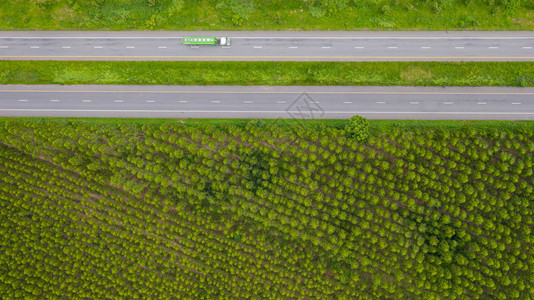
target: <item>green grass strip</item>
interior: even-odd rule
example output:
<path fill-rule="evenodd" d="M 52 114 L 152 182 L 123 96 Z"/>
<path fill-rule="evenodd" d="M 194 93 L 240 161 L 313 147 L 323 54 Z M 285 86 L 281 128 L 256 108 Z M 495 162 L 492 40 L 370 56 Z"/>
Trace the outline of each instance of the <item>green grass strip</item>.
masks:
<path fill-rule="evenodd" d="M 51 117 L 0 117 L 0 123 L 9 120 L 48 121 L 79 120 L 90 123 L 97 124 L 105 124 L 111 126 L 116 126 L 121 123 L 125 123 L 134 124 L 140 127 L 146 124 L 156 124 L 160 125 L 169 122 L 176 121 L 193 127 L 210 125 L 216 127 L 229 125 L 244 128 L 253 120 L 260 126 L 274 123 L 282 127 L 289 129 L 295 129 L 296 127 L 313 128 L 317 128 L 328 127 L 342 129 L 346 126 L 349 121 L 348 119 L 249 119 L 245 118 L 227 119 L 222 118 L 218 119 L 196 118 L 175 119 L 163 118 L 73 118 Z M 514 130 L 525 129 L 530 131 L 534 131 L 534 121 L 512 121 L 490 120 L 397 120 L 393 119 L 387 120 L 379 120 L 369 119 L 370 129 L 373 133 L 388 131 L 396 129 L 409 130 L 423 129 L 426 130 L 463 130 L 467 129 L 488 130 L 500 129 L 501 130 Z"/>
<path fill-rule="evenodd" d="M 192 30 L 392 30 L 463 30 L 534 30 L 534 3 L 530 0 L 344 0 L 283 0 L 141 0 L 16 0 L 7 1 L 0 1 L 0 30 Z"/>
<path fill-rule="evenodd" d="M 378 85 L 393 86 L 397 85 L 428 86 L 534 86 L 534 62 L 464 62 L 460 63 L 450 62 L 130 62 L 41 61 L 36 63 L 32 61 L 0 61 L 0 84 L 109 84 L 132 85 Z"/>

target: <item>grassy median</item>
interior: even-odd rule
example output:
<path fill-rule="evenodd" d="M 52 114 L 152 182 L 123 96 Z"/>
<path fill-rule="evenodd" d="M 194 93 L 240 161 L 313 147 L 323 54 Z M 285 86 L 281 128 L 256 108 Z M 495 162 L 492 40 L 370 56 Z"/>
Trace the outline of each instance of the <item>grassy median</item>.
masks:
<path fill-rule="evenodd" d="M 13 0 L 0 2 L 0 30 L 190 30 L 390 30 L 443 30 L 447 29 L 494 30 L 534 30 L 534 2 L 530 0 L 323 0 L 263 0 L 131 0 L 127 1 L 121 0 Z"/>
<path fill-rule="evenodd" d="M 530 62 L 354 62 L 130 62 L 41 61 L 37 63 L 30 61 L 0 61 L 0 84 L 110 84 L 133 85 L 381 85 L 390 86 L 401 85 L 426 86 L 534 86 L 534 63 Z"/>

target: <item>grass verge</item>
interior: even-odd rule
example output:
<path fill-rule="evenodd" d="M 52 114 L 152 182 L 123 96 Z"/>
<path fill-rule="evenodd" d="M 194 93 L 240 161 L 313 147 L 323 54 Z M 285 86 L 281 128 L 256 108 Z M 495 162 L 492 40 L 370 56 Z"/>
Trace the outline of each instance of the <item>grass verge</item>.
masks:
<path fill-rule="evenodd" d="M 71 118 L 49 117 L 0 117 L 0 123 L 9 120 L 47 121 L 56 120 L 60 121 L 69 120 L 80 120 L 88 123 L 97 124 L 106 124 L 112 126 L 116 126 L 120 123 L 126 123 L 133 124 L 139 127 L 148 124 L 157 124 L 159 125 L 174 121 L 178 122 L 191 126 L 204 126 L 209 125 L 217 127 L 229 125 L 235 126 L 241 128 L 245 128 L 247 124 L 253 120 L 258 126 L 271 124 L 275 123 L 279 126 L 289 129 L 298 127 L 311 128 L 315 128 L 328 127 L 342 129 L 346 126 L 349 121 L 348 119 L 250 119 L 243 118 L 239 119 L 207 119 L 201 118 L 181 119 L 127 118 L 129 119 L 113 118 Z M 394 129 L 411 130 L 419 129 L 430 130 L 463 130 L 467 129 L 488 130 L 495 130 L 499 129 L 508 130 L 512 130 L 525 129 L 529 131 L 534 131 L 534 121 L 506 121 L 484 120 L 397 120 L 393 119 L 389 120 L 376 120 L 370 119 L 369 122 L 371 132 L 386 132 Z"/>
<path fill-rule="evenodd" d="M 401 29 L 410 30 L 444 30 L 459 29 L 482 30 L 534 30 L 534 2 L 527 0 L 502 1 L 470 0 L 330 0 L 326 1 L 278 0 L 255 1 L 251 0 L 107 0 L 67 0 L 63 1 L 51 0 L 18 0 L 16 1 L 0 1 L 0 30 L 166 30 L 360 30 L 364 29 L 381 30 Z"/>
<path fill-rule="evenodd" d="M 354 62 L 130 62 L 41 61 L 37 63 L 30 61 L 0 61 L 0 84 L 110 84 L 133 85 L 376 85 L 393 86 L 397 85 L 416 86 L 534 86 L 534 63 L 530 62 Z"/>

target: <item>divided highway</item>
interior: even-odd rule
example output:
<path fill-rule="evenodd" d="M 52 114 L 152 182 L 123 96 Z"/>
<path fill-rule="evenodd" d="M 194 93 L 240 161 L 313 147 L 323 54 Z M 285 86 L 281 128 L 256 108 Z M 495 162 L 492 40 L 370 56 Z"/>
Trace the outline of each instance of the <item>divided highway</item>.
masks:
<path fill-rule="evenodd" d="M 57 32 L 34 31 L 30 32 L 0 32 L 0 59 L 17 60 L 165 60 L 244 61 L 534 61 L 534 32 L 312 32 L 148 32 Z M 231 46 L 187 46 L 180 44 L 183 36 L 230 37 L 232 42 Z"/>
<path fill-rule="evenodd" d="M 283 86 L 270 87 L 262 86 L 107 86 L 82 85 L 72 86 L 38 85 L 0 85 L 0 116 L 53 116 L 76 117 L 163 117 L 167 118 L 192 117 L 206 117 L 227 118 L 231 117 L 254 118 L 347 118 L 355 114 L 377 119 L 490 119 L 513 120 L 534 120 L 534 88 L 494 88 L 482 87 L 470 88 L 450 87 L 446 88 L 426 87 L 381 87 L 297 86 L 293 87 Z"/>

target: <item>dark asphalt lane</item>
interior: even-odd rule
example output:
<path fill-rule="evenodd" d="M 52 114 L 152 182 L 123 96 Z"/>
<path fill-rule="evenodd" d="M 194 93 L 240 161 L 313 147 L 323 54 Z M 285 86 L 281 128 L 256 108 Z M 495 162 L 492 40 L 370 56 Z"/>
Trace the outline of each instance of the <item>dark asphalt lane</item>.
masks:
<path fill-rule="evenodd" d="M 81 85 L 71 86 L 44 85 L 0 85 L 0 116 L 61 116 L 84 117 L 210 117 L 228 118 L 232 117 L 255 118 L 348 118 L 355 114 L 378 119 L 491 119 L 514 120 L 534 120 L 534 88 L 447 87 L 374 87 L 298 86 L 294 87 L 282 86 L 271 87 L 261 86 L 88 86 Z"/>
<path fill-rule="evenodd" d="M 184 60 L 213 61 L 534 61 L 534 32 L 293 32 L 101 32 L 56 32 L 35 31 L 31 32 L 0 32 L 0 59 L 9 60 L 167 60 L 180 61 Z M 230 37 L 232 41 L 231 46 L 187 46 L 180 44 L 183 36 Z"/>

